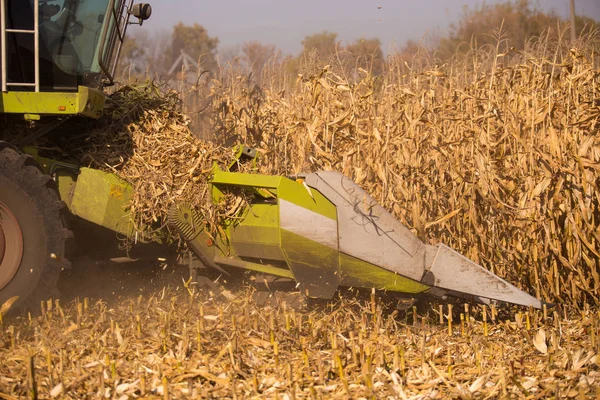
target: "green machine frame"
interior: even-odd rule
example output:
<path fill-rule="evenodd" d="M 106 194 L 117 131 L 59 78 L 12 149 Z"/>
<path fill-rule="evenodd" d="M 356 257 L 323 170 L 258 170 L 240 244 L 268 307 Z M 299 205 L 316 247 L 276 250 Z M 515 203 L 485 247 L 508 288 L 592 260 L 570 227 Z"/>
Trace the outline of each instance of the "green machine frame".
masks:
<path fill-rule="evenodd" d="M 297 282 L 301 292 L 312 297 L 330 298 L 340 285 L 374 288 L 405 293 L 420 293 L 427 290 L 428 286 L 357 258 L 341 253 L 337 245 L 337 207 L 317 190 L 306 185 L 302 178 L 292 179 L 286 177 L 235 172 L 230 172 L 235 163 L 226 171 L 215 166 L 210 180 L 212 199 L 215 204 L 222 200 L 228 192 L 236 192 L 246 199 L 245 205 L 224 222 L 222 229 L 216 235 L 209 232 L 206 224 L 199 212 L 186 205 L 176 205 L 170 212 L 169 221 L 181 234 L 206 265 L 219 269 L 223 267 L 233 267 L 293 279 Z M 295 230 L 293 226 L 285 226 L 291 222 L 297 228 L 304 224 L 314 223 L 319 225 Z M 246 147 L 240 146 L 238 156 L 252 151 Z"/>

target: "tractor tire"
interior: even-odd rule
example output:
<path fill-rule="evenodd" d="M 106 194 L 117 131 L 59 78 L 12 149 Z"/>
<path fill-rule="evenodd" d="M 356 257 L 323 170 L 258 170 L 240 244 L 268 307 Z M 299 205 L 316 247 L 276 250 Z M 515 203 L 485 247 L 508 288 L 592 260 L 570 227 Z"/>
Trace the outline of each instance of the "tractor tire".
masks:
<path fill-rule="evenodd" d="M 34 311 L 40 310 L 40 301 L 59 295 L 57 285 L 61 270 L 71 266 L 66 258 L 68 248 L 74 235 L 68 228 L 66 206 L 60 199 L 56 185 L 50 176 L 43 173 L 33 158 L 19 152 L 5 143 L 0 142 L 0 306 L 11 297 L 19 296 L 12 309 L 28 309 Z"/>

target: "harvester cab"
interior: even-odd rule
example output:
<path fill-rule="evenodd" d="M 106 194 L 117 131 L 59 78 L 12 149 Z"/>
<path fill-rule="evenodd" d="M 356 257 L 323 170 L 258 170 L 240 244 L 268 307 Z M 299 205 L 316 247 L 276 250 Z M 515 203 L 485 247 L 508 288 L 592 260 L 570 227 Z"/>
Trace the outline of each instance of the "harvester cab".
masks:
<path fill-rule="evenodd" d="M 43 116 L 83 115 L 97 119 L 102 113 L 104 102 L 104 96 L 101 91 L 102 87 L 112 85 L 119 55 L 128 25 L 142 22 L 150 17 L 151 7 L 147 4 L 134 4 L 132 0 L 3 0 L 0 2 L 1 71 L 2 99 L 0 112 L 7 113 L 23 114 L 26 119 L 36 120 Z"/>

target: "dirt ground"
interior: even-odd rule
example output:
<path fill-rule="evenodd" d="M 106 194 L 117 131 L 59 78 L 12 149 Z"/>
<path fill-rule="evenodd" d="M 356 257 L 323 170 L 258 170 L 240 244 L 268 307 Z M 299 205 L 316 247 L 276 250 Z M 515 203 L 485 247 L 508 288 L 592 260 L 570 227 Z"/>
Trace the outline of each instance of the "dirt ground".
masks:
<path fill-rule="evenodd" d="M 177 290 L 189 276 L 189 269 L 184 266 L 174 266 L 146 261 L 130 262 L 122 262 L 98 261 L 88 257 L 80 257 L 74 260 L 72 269 L 62 272 L 58 285 L 63 303 L 67 303 L 78 298 L 82 299 L 86 297 L 95 300 L 101 299 L 109 304 L 135 298 L 141 295 L 145 296 L 167 287 Z"/>

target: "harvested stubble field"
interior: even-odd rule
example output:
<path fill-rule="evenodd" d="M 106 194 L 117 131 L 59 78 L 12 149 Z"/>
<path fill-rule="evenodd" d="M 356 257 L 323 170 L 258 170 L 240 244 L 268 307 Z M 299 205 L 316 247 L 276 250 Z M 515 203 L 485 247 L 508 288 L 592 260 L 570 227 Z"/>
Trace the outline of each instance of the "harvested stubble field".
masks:
<path fill-rule="evenodd" d="M 42 316 L 35 318 L 20 317 L 3 322 L 0 342 L 0 398 L 11 399 L 23 396 L 42 398 L 227 398 L 517 398 L 591 398 L 599 395 L 598 314 L 588 310 L 566 313 L 520 311 L 511 318 L 498 318 L 492 308 L 482 314 L 480 307 L 462 310 L 460 322 L 449 323 L 445 306 L 440 317 L 431 309 L 428 318 L 409 312 L 403 319 L 375 296 L 361 302 L 348 295 L 330 302 L 310 304 L 303 310 L 290 309 L 286 304 L 260 305 L 253 300 L 252 292 L 242 290 L 232 299 L 217 298 L 207 293 L 196 293 L 182 286 L 159 291 L 153 296 L 127 300 L 110 309 L 104 302 L 75 301 L 64 309 L 58 302 L 42 304 Z"/>
<path fill-rule="evenodd" d="M 213 160 L 225 165 L 232 155 L 221 144 L 244 143 L 261 149 L 260 173 L 290 174 L 326 168 L 341 171 L 355 180 L 426 242 L 442 241 L 543 300 L 563 304 L 559 308 L 543 311 L 481 308 L 443 307 L 433 306 L 426 312 L 396 312 L 378 299 L 363 300 L 347 294 L 328 303 L 311 303 L 301 311 L 282 305 L 258 305 L 249 291 L 235 291 L 233 300 L 184 287 L 166 289 L 151 296 L 120 302 L 112 308 L 102 302 L 78 301 L 64 306 L 44 304 L 41 317 L 9 317 L 2 321 L 0 343 L 0 399 L 37 394 L 38 398 L 132 397 L 267 398 L 498 398 L 599 397 L 599 334 L 600 192 L 600 75 L 594 37 L 570 49 L 565 43 L 534 43 L 527 53 L 478 51 L 468 59 L 436 67 L 425 56 L 406 62 L 391 58 L 384 76 L 372 77 L 365 71 L 348 69 L 332 60 L 328 67 L 307 66 L 301 76 L 290 80 L 281 64 L 264 70 L 260 88 L 236 72 L 225 70 L 213 80 L 204 76 L 182 93 L 194 124 L 203 140 L 194 137 L 173 93 L 162 94 L 154 85 L 127 88 L 114 95 L 111 113 L 90 138 L 84 138 L 74 157 L 84 163 L 118 173 L 133 183 L 136 195 L 132 210 L 137 229 L 149 231 L 161 229 L 161 216 L 171 203 L 187 201 L 201 208 L 214 229 L 228 209 L 207 204 L 205 178 Z"/>

